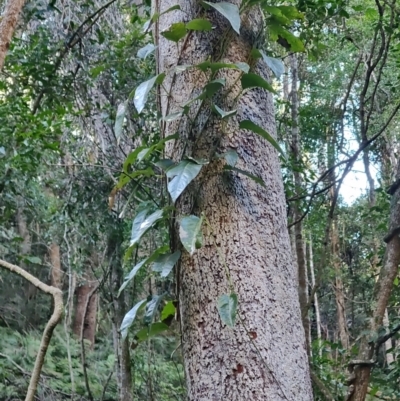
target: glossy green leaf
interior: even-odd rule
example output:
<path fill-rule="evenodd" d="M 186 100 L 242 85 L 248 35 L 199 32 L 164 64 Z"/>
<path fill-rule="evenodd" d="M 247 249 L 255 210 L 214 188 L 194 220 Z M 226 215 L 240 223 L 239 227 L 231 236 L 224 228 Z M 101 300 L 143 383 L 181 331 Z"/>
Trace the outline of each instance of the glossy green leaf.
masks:
<path fill-rule="evenodd" d="M 234 293 L 228 294 L 224 294 L 219 297 L 217 306 L 220 317 L 223 323 L 230 327 L 234 327 L 237 316 L 238 296 Z"/>
<path fill-rule="evenodd" d="M 160 255 L 154 262 L 152 268 L 153 271 L 158 272 L 160 273 L 161 277 L 167 277 L 170 273 L 176 263 L 179 259 L 181 255 L 181 251 L 175 251 L 177 252 Z"/>
<path fill-rule="evenodd" d="M 137 214 L 133 222 L 131 235 L 130 246 L 132 246 L 138 243 L 143 235 L 157 222 L 163 218 L 163 210 L 158 210 L 150 215 L 148 216 L 149 209 L 145 209 Z"/>
<path fill-rule="evenodd" d="M 201 31 L 211 31 L 212 29 L 212 27 L 211 22 L 205 19 L 194 19 L 186 24 L 186 29 L 190 30 Z"/>
<path fill-rule="evenodd" d="M 237 5 L 231 3 L 225 2 L 212 3 L 210 2 L 205 1 L 202 3 L 204 3 L 212 7 L 220 13 L 226 18 L 227 18 L 230 23 L 232 28 L 239 34 L 240 34 L 240 18 L 239 9 Z"/>
<path fill-rule="evenodd" d="M 161 314 L 161 319 L 162 321 L 166 319 L 171 316 L 174 316 L 176 312 L 176 309 L 174 305 L 173 301 L 169 301 L 164 307 Z"/>
<path fill-rule="evenodd" d="M 115 136 L 117 140 L 117 144 L 119 145 L 122 133 L 122 130 L 126 111 L 127 107 L 127 101 L 124 102 L 119 104 L 118 107 L 115 121 L 114 132 Z"/>
<path fill-rule="evenodd" d="M 180 40 L 186 35 L 187 31 L 185 24 L 186 23 L 180 22 L 171 25 L 169 29 L 160 33 L 164 37 L 169 40 L 177 43 Z"/>
<path fill-rule="evenodd" d="M 134 104 L 139 114 L 143 111 L 143 110 L 147 101 L 150 90 L 152 89 L 156 81 L 157 77 L 157 76 L 152 78 L 151 79 L 140 84 L 137 88 L 135 92 L 134 99 Z"/>
<path fill-rule="evenodd" d="M 246 73 L 248 73 L 250 71 L 250 67 L 247 63 L 243 62 L 239 62 L 235 63 L 236 67 L 240 70 Z"/>
<path fill-rule="evenodd" d="M 165 171 L 172 167 L 175 163 L 170 159 L 163 159 L 156 162 L 155 165 Z"/>
<path fill-rule="evenodd" d="M 245 89 L 249 89 L 259 87 L 273 93 L 276 93 L 272 87 L 265 79 L 258 75 L 253 73 L 248 73 L 243 75 L 241 79 L 242 88 Z"/>
<path fill-rule="evenodd" d="M 256 176 L 252 174 L 247 171 L 240 169 L 229 165 L 225 165 L 227 166 L 224 166 L 224 170 L 234 171 L 240 174 L 244 175 L 248 177 L 257 183 L 264 187 L 265 187 L 265 183 L 264 182 L 261 178 Z"/>
<path fill-rule="evenodd" d="M 148 339 L 157 335 L 169 329 L 169 326 L 162 322 L 157 322 L 152 324 L 148 327 L 145 327 L 142 329 L 137 333 L 136 332 L 135 338 L 138 342 L 142 342 L 148 340 Z"/>
<path fill-rule="evenodd" d="M 164 117 L 163 116 L 163 120 L 167 122 L 171 122 L 176 120 L 182 117 L 183 113 L 182 111 L 180 112 L 178 112 L 172 113 Z"/>
<path fill-rule="evenodd" d="M 149 325 L 153 322 L 155 314 L 156 314 L 161 301 L 165 298 L 166 294 L 161 294 L 163 295 L 154 295 L 151 300 L 147 302 L 144 318 L 144 324 Z"/>
<path fill-rule="evenodd" d="M 148 257 L 144 259 L 135 265 L 128 275 L 125 277 L 124 281 L 119 289 L 117 297 L 119 297 L 121 293 L 126 287 L 129 283 L 136 275 L 139 270 L 144 266 L 149 264 L 156 260 L 159 256 L 161 254 L 167 250 L 169 248 L 166 246 L 162 246 L 154 251 L 151 256 Z"/>
<path fill-rule="evenodd" d="M 201 99 L 206 99 L 210 98 L 224 86 L 225 86 L 226 81 L 222 78 L 218 79 L 216 79 L 212 81 L 205 85 L 203 92 L 199 97 Z"/>
<path fill-rule="evenodd" d="M 237 163 L 238 159 L 238 155 L 237 152 L 231 149 L 232 150 L 229 150 L 223 155 L 226 161 L 229 166 L 234 167 Z"/>
<path fill-rule="evenodd" d="M 136 178 L 146 177 L 150 177 L 154 175 L 154 170 L 150 167 L 147 168 L 143 170 L 137 170 L 133 172 L 129 173 L 122 173 L 116 186 L 115 185 L 115 189 L 119 190 L 125 186 L 127 184 Z"/>
<path fill-rule="evenodd" d="M 137 57 L 141 59 L 146 59 L 149 55 L 153 53 L 156 48 L 155 44 L 149 43 L 137 51 Z"/>
<path fill-rule="evenodd" d="M 237 112 L 237 110 L 228 111 L 226 112 L 220 108 L 216 105 L 213 106 L 213 107 L 217 113 L 221 116 L 222 119 L 226 119 L 236 114 Z"/>
<path fill-rule="evenodd" d="M 23 259 L 28 262 L 34 264 L 42 264 L 42 260 L 38 257 L 34 256 L 25 256 Z"/>
<path fill-rule="evenodd" d="M 259 135 L 265 139 L 280 152 L 283 157 L 286 158 L 284 152 L 274 138 L 266 131 L 251 121 L 249 120 L 243 120 L 242 122 L 241 120 L 239 127 L 242 129 L 246 129 L 250 130 Z"/>
<path fill-rule="evenodd" d="M 138 311 L 146 304 L 147 300 L 145 299 L 138 302 L 125 316 L 122 322 L 120 329 L 122 339 L 124 339 L 127 337 L 128 331 L 135 319 Z"/>
<path fill-rule="evenodd" d="M 169 169 L 166 173 L 167 177 L 172 179 L 168 184 L 168 190 L 174 203 L 181 194 L 189 184 L 199 173 L 202 167 L 202 165 L 194 163 L 188 160 L 183 160 L 175 166 Z"/>
<path fill-rule="evenodd" d="M 199 218 L 199 217 L 191 215 L 192 216 L 183 217 L 180 222 L 179 234 L 181 242 L 186 250 L 192 255 L 193 255 L 195 251 L 201 247 L 203 242 L 203 238 L 201 230 L 203 219 L 203 217 Z"/>
<path fill-rule="evenodd" d="M 278 80 L 285 71 L 285 67 L 282 61 L 279 59 L 267 56 L 261 49 L 260 52 L 264 61 L 268 66 L 276 77 Z"/>
<path fill-rule="evenodd" d="M 128 275 L 128 276 L 125 277 L 124 281 L 119 289 L 117 297 L 119 297 L 122 292 L 133 278 L 134 278 L 136 274 L 139 270 L 142 267 L 148 262 L 149 258 L 145 258 L 140 262 L 136 264 Z"/>
<path fill-rule="evenodd" d="M 304 45 L 300 39 L 284 28 L 278 23 L 274 22 L 268 23 L 269 33 L 271 40 L 277 40 L 281 44 L 283 43 L 282 40 L 289 46 L 288 50 L 295 52 L 304 52 L 305 50 Z"/>
<path fill-rule="evenodd" d="M 278 6 L 278 7 L 283 15 L 287 17 L 288 19 L 293 20 L 302 20 L 304 19 L 304 15 L 299 11 L 298 11 L 296 7 L 292 6 L 282 5 Z"/>

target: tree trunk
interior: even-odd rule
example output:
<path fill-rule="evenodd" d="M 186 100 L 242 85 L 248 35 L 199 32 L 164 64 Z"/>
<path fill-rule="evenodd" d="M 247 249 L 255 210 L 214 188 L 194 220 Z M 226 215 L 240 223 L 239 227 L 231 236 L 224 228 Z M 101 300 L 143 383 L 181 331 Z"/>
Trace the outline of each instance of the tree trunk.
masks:
<path fill-rule="evenodd" d="M 314 297 L 314 304 L 316 324 L 317 332 L 318 348 L 320 357 L 322 357 L 322 350 L 321 341 L 322 337 L 321 328 L 321 320 L 320 313 L 318 296 L 317 292 L 315 292 Z M 309 247 L 309 266 L 310 270 L 311 282 L 313 289 L 316 284 L 314 266 L 313 252 L 312 237 L 310 232 Z"/>
<path fill-rule="evenodd" d="M 376 301 L 369 327 L 369 332 L 377 332 L 382 325 L 389 298 L 393 287 L 393 283 L 398 271 L 398 267 L 400 263 L 400 238 L 398 234 L 398 230 L 400 226 L 400 185 L 396 184 L 392 187 L 390 192 L 392 196 L 390 212 L 389 228 L 389 232 L 385 239 L 387 245 L 384 257 L 383 264 L 375 289 Z M 348 399 L 348 401 L 364 401 L 367 393 L 369 380 L 372 366 L 374 361 L 376 342 L 370 342 L 369 338 L 363 337 L 360 347 L 358 359 L 365 363 L 354 365 L 354 378 Z M 400 163 L 398 163 L 396 178 L 396 183 L 400 182 Z M 352 364 L 349 368 L 352 369 Z"/>
<path fill-rule="evenodd" d="M 97 294 L 92 292 L 97 284 L 97 280 L 93 280 L 92 274 L 86 273 L 83 277 L 83 284 L 76 286 L 76 305 L 75 316 L 73 326 L 73 333 L 79 338 L 83 335 L 83 339 L 88 340 L 93 348 L 95 342 L 96 328 L 97 304 Z"/>
<path fill-rule="evenodd" d="M 8 0 L 1 19 L 0 24 L 0 70 L 2 70 L 8 49 L 9 49 L 12 37 L 16 28 L 20 14 L 24 4 L 24 0 Z"/>
<path fill-rule="evenodd" d="M 57 288 L 62 289 L 62 272 L 60 258 L 60 249 L 58 245 L 54 243 L 50 245 L 50 249 L 51 273 L 51 283 L 53 287 Z"/>
<path fill-rule="evenodd" d="M 122 227 L 117 225 L 109 235 L 108 242 L 108 256 L 112 269 L 110 277 L 113 297 L 112 306 L 113 311 L 112 316 L 112 326 L 114 350 L 116 357 L 116 375 L 119 397 L 119 401 L 133 401 L 132 378 L 132 374 L 129 343 L 129 338 L 122 339 L 119 329 L 126 312 L 125 299 L 125 291 L 118 298 L 114 295 L 118 293 L 118 290 L 122 284 L 124 275 L 120 253 L 120 247 L 123 240 L 122 233 Z"/>
<path fill-rule="evenodd" d="M 221 153 L 234 149 L 240 155 L 237 167 L 260 177 L 265 183 L 265 188 L 245 176 L 223 173 L 224 160 L 219 159 L 210 161 L 192 185 L 188 196 L 183 196 L 176 206 L 179 214 L 204 214 L 208 223 L 208 231 L 202 248 L 192 257 L 184 251 L 178 274 L 179 299 L 184 360 L 189 400 L 311 400 L 312 394 L 304 331 L 302 326 L 295 270 L 293 265 L 286 219 L 285 201 L 278 157 L 272 146 L 251 132 L 238 129 L 239 120 L 250 119 L 274 136 L 275 130 L 274 110 L 271 96 L 263 90 L 250 90 L 238 100 L 240 71 L 230 70 L 227 74 L 220 73 L 226 80 L 227 96 L 218 100 L 218 106 L 226 110 L 237 109 L 237 115 L 224 125 L 213 117 L 208 107 L 199 108 L 199 102 L 193 102 L 189 113 L 194 119 L 167 123 L 163 132 L 165 136 L 178 132 L 181 141 L 176 141 L 167 151 L 171 158 L 181 161 L 182 155 L 211 160 L 216 152 Z M 158 35 L 158 72 L 167 71 L 176 64 L 196 64 L 211 59 L 224 62 L 246 62 L 254 43 L 250 38 L 257 38 L 263 29 L 262 16 L 255 10 L 242 17 L 241 36 L 236 35 L 222 16 L 211 9 L 205 13 L 216 29 L 206 33 L 193 33 L 177 45 Z M 204 73 L 195 68 L 173 76 L 167 75 L 163 87 L 171 89 L 168 94 L 162 93 L 160 99 L 162 116 L 178 111 L 184 102 L 199 94 L 207 81 Z M 164 0 L 155 12 L 161 13 L 178 2 L 182 11 L 174 11 L 161 16 L 156 32 L 164 32 L 173 23 L 197 18 L 201 9 L 195 0 Z M 239 299 L 239 320 L 232 330 L 221 322 L 217 309 L 217 298 L 229 291 L 226 267 Z M 265 72 L 257 64 L 256 71 L 267 77 Z"/>
<path fill-rule="evenodd" d="M 332 224 L 332 234 L 331 238 L 332 248 L 332 260 L 335 273 L 335 296 L 337 311 L 337 324 L 339 339 L 343 348 L 347 350 L 349 347 L 349 335 L 347 327 L 347 322 L 346 313 L 344 292 L 344 288 L 342 278 L 342 273 L 341 262 L 339 254 L 339 243 L 337 221 L 336 219 Z"/>
<path fill-rule="evenodd" d="M 302 211 L 299 205 L 299 201 L 294 203 L 294 221 L 297 222 L 294 227 L 295 237 L 295 244 L 297 260 L 299 288 L 298 289 L 303 326 L 306 334 L 307 355 L 311 355 L 310 322 L 308 310 L 308 286 L 307 269 L 305 251 L 305 243 L 303 237 Z M 292 141 L 291 146 L 294 165 L 294 175 L 295 193 L 300 197 L 303 184 L 300 170 L 302 164 L 299 131 L 299 103 L 297 87 L 299 79 L 298 76 L 298 62 L 296 53 L 290 56 L 291 86 L 291 121 Z"/>

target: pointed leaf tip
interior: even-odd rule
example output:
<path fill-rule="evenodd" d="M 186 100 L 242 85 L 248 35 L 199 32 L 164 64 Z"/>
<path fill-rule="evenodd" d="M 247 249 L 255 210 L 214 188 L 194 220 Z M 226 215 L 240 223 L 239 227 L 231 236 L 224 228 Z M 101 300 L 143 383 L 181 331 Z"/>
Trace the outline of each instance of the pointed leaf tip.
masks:
<path fill-rule="evenodd" d="M 226 2 L 224 2 L 212 3 L 207 1 L 203 1 L 203 3 L 208 5 L 212 7 L 225 17 L 230 23 L 232 28 L 239 34 L 240 34 L 240 18 L 239 9 L 237 5 Z"/>

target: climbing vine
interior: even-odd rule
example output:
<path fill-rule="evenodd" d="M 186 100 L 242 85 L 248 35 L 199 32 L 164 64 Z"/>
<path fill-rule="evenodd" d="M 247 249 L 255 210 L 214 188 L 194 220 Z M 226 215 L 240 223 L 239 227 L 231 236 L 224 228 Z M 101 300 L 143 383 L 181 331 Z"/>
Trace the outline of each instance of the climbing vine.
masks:
<path fill-rule="evenodd" d="M 234 106 L 247 91 L 257 88 L 276 93 L 272 83 L 253 71 L 254 66 L 261 58 L 278 80 L 286 69 L 281 59 L 269 55 L 262 42 L 252 49 L 247 62 L 226 63 L 220 60 L 234 35 L 240 35 L 241 20 L 252 7 L 259 7 L 263 10 L 269 43 L 277 42 L 293 52 L 305 51 L 302 42 L 292 31 L 295 22 L 303 20 L 303 15 L 293 6 L 271 6 L 260 0 L 247 0 L 240 6 L 226 2 L 215 3 L 203 1 L 199 17 L 187 22 L 176 22 L 161 33 L 164 38 L 180 46 L 180 55 L 189 37 L 197 32 L 207 33 L 213 30 L 213 23 L 204 16 L 207 10 L 217 12 L 230 23 L 217 45 L 218 51 L 197 65 L 187 65 L 179 63 L 168 71 L 160 73 L 143 82 L 133 91 L 128 99 L 118 107 L 115 129 L 118 138 L 122 129 L 128 102 L 132 100 L 138 114 L 142 113 L 153 90 L 169 98 L 172 88 L 166 88 L 164 84 L 166 76 L 171 76 L 173 85 L 175 76 L 190 69 L 197 69 L 207 77 L 200 93 L 184 101 L 179 110 L 171 110 L 167 107 L 168 113 L 158 118 L 162 139 L 151 146 L 139 146 L 128 155 L 123 166 L 123 171 L 111 194 L 111 201 L 128 184 L 133 182 L 135 189 L 143 180 L 158 178 L 166 185 L 168 196 L 159 203 L 147 203 L 137 214 L 132 222 L 131 238 L 125 257 L 127 265 L 144 235 L 150 230 L 163 226 L 168 230 L 172 230 L 176 221 L 179 225 L 179 238 L 183 249 L 174 249 L 165 242 L 148 256 L 137 262 L 126 277 L 120 289 L 119 294 L 128 286 L 140 269 L 150 265 L 152 271 L 165 279 L 169 278 L 183 251 L 192 255 L 203 245 L 203 224 L 208 221 L 205 215 L 177 215 L 175 205 L 190 184 L 201 172 L 203 168 L 214 160 L 226 160 L 222 171 L 243 174 L 264 187 L 263 179 L 236 166 L 239 156 L 235 150 L 229 150 L 220 155 L 215 149 L 207 159 L 193 158 L 193 149 L 203 133 L 197 131 L 193 146 L 184 145 L 180 160 L 164 159 L 164 148 L 167 143 L 179 139 L 177 133 L 166 137 L 163 135 L 165 124 L 175 121 L 179 125 L 183 118 L 187 118 L 192 128 L 199 118 L 201 109 L 207 108 L 212 111 L 212 118 L 220 119 L 221 135 L 223 136 L 230 118 L 238 112 Z M 135 340 L 141 342 L 169 328 L 168 323 L 175 314 L 177 304 L 170 293 L 163 293 L 138 301 L 126 315 L 120 329 L 124 339 L 141 309 L 145 309 L 144 316 L 145 327 L 135 334 Z M 222 323 L 233 328 L 237 319 L 238 298 L 229 275 L 229 267 L 222 258 L 229 286 L 228 293 L 220 294 L 216 303 Z M 248 118 L 239 122 L 239 129 L 251 131 L 265 139 L 285 158 L 284 152 L 272 135 Z M 176 5 L 161 13 L 156 12 L 143 27 L 148 32 L 163 14 L 180 10 L 180 6 Z M 240 92 L 234 97 L 232 110 L 224 110 L 221 104 L 240 82 Z M 226 70 L 237 70 L 239 77 L 230 87 L 219 72 Z M 156 44 L 148 44 L 137 53 L 139 57 L 146 58 L 157 50 Z M 162 301 L 164 306 L 161 310 L 160 321 L 155 321 Z M 194 137 L 189 131 L 188 138 Z M 193 106 L 197 107 L 193 113 Z"/>

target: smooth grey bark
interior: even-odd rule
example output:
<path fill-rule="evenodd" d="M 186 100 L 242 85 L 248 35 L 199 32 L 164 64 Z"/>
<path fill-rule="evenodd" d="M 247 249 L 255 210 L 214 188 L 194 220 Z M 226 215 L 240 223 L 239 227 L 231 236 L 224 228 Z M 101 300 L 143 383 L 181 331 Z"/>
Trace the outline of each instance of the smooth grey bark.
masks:
<path fill-rule="evenodd" d="M 223 110 L 237 109 L 237 114 L 226 123 L 214 117 L 207 106 L 193 101 L 189 113 L 190 119 L 166 123 L 162 132 L 164 136 L 178 132 L 180 140 L 167 148 L 167 155 L 175 160 L 188 156 L 211 159 L 191 186 L 188 195 L 181 197 L 177 204 L 177 215 L 203 213 L 209 223 L 204 230 L 204 245 L 191 257 L 185 250 L 177 273 L 183 350 L 189 401 L 237 400 L 312 400 L 309 369 L 298 298 L 296 274 L 293 264 L 287 227 L 284 195 L 278 155 L 271 145 L 251 132 L 239 129 L 238 122 L 248 118 L 275 136 L 275 119 L 271 95 L 263 90 L 255 89 L 238 98 L 240 90 L 240 70 L 225 70 L 216 76 L 226 78 L 225 95 L 213 98 Z M 155 12 L 160 13 L 179 3 L 182 11 L 175 10 L 161 16 L 155 31 L 158 47 L 158 72 L 169 72 L 178 64 L 197 64 L 209 59 L 227 62 L 247 62 L 255 38 L 262 34 L 263 24 L 261 15 L 256 8 L 242 18 L 241 37 L 233 32 L 225 19 L 214 10 L 204 11 L 196 0 L 164 0 L 155 4 Z M 205 74 L 195 68 L 178 74 L 167 75 L 163 85 L 169 94 L 161 90 L 159 100 L 163 116 L 181 110 L 182 104 L 199 94 L 207 80 Z M 177 44 L 167 41 L 160 33 L 168 29 L 172 23 L 202 17 L 210 19 L 215 28 L 209 33 L 194 32 Z M 225 269 L 226 264 L 239 300 L 239 320 L 233 329 L 225 326 L 220 320 L 217 309 L 217 298 L 230 291 Z M 224 160 L 213 158 L 216 152 L 222 153 L 233 149 L 240 155 L 237 167 L 260 177 L 265 183 L 265 188 L 245 176 L 223 172 Z M 256 71 L 268 78 L 261 66 L 256 64 Z"/>
<path fill-rule="evenodd" d="M 315 291 L 314 298 L 314 303 L 315 315 L 317 330 L 317 337 L 319 345 L 319 354 L 321 358 L 322 356 L 322 352 L 321 341 L 322 337 L 321 328 L 321 321 L 319 303 L 318 297 L 318 293 L 316 292 Z M 313 246 L 312 237 L 311 233 L 310 232 L 309 245 L 309 264 L 311 280 L 311 283 L 313 287 L 316 285 L 314 266 Z"/>
<path fill-rule="evenodd" d="M 296 223 L 294 227 L 296 256 L 298 272 L 298 290 L 300 306 L 302 313 L 302 320 L 306 336 L 307 355 L 311 355 L 311 343 L 310 322 L 308 310 L 309 305 L 308 298 L 308 286 L 307 269 L 305 247 L 305 242 L 303 236 L 302 211 L 297 201 L 294 205 L 294 214 L 293 218 Z M 299 170 L 301 165 L 301 150 L 299 130 L 299 110 L 298 85 L 299 80 L 297 55 L 293 53 L 290 57 L 291 87 L 291 132 L 292 136 L 291 149 L 293 160 L 295 164 L 294 175 L 295 192 L 299 197 L 303 184 L 301 174 Z"/>

